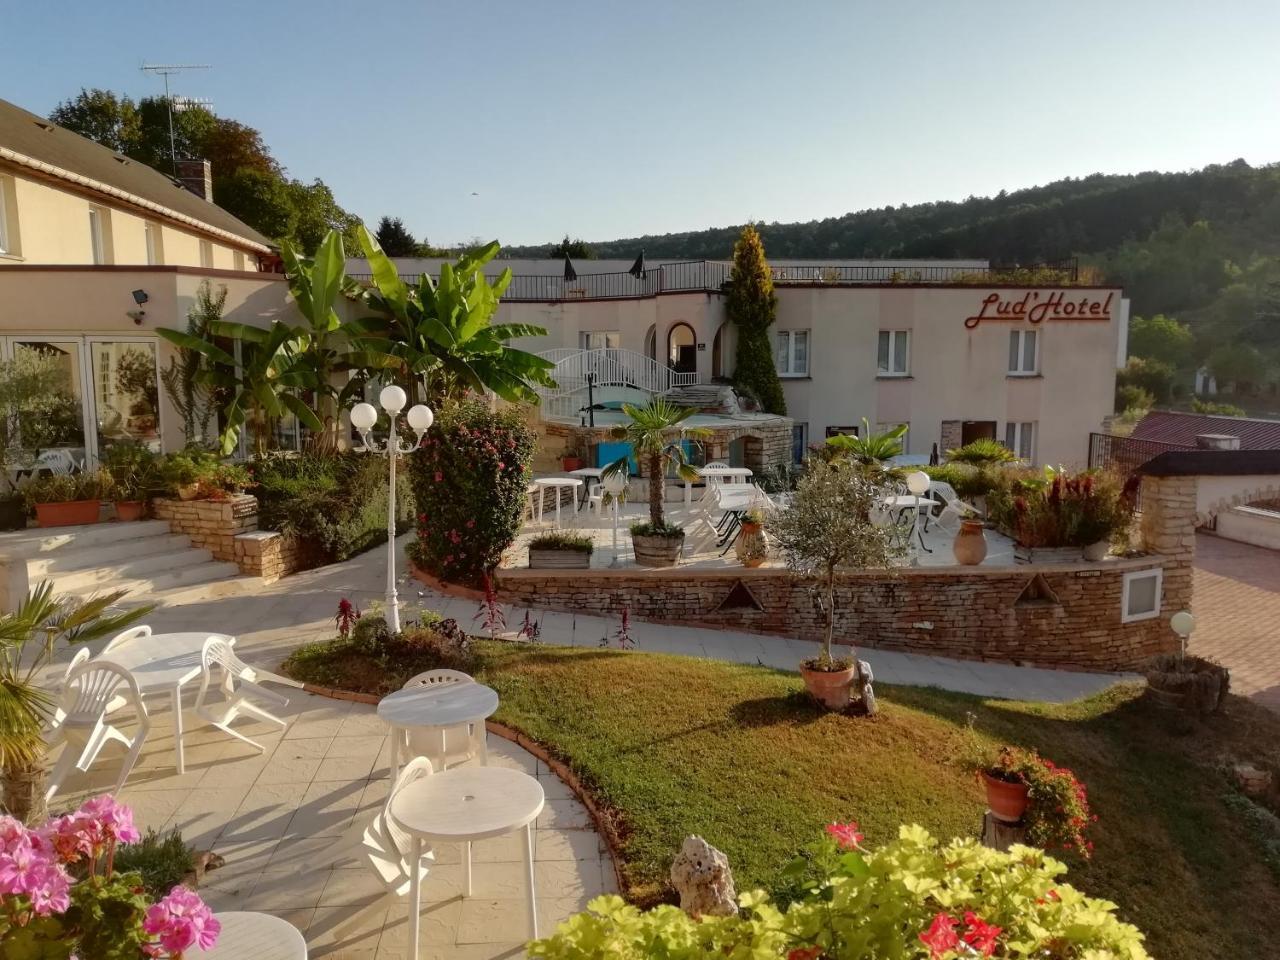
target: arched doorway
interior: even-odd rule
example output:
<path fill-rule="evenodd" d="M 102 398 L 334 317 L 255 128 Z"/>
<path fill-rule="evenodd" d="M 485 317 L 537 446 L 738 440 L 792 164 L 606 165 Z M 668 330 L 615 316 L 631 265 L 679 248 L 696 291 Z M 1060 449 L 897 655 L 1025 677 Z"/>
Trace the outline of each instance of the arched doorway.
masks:
<path fill-rule="evenodd" d="M 712 346 L 712 379 L 727 379 L 731 377 L 732 359 L 730 344 L 731 334 L 728 328 L 730 323 L 726 322 L 720 325 L 714 336 Z"/>
<path fill-rule="evenodd" d="M 657 357 L 656 350 L 656 323 L 649 327 L 645 337 L 644 346 L 644 354 L 651 360 L 656 361 Z"/>
<path fill-rule="evenodd" d="M 697 368 L 696 359 L 696 336 L 692 327 L 684 322 L 677 322 L 669 331 L 667 341 L 667 362 L 677 373 L 695 373 Z"/>

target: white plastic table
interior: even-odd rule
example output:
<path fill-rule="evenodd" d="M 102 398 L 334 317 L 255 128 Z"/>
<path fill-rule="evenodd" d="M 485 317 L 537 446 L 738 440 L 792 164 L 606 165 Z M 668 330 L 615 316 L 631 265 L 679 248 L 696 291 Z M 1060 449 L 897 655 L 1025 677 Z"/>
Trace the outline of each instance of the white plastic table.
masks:
<path fill-rule="evenodd" d="M 925 510 L 925 529 L 927 529 L 929 513 L 939 502 L 928 496 L 902 495 L 886 496 L 882 502 L 887 509 L 900 514 L 910 510 L 912 513 L 911 531 L 908 535 L 908 544 L 913 535 L 919 540 L 920 546 L 927 553 L 934 552 L 924 543 L 923 532 L 920 528 L 919 520 L 921 508 Z"/>
<path fill-rule="evenodd" d="M 741 483 L 746 483 L 747 479 L 753 476 L 753 470 L 743 467 L 730 467 L 708 468 L 697 468 L 698 475 L 705 479 L 718 479 L 729 485 Z M 692 482 L 687 480 L 684 483 L 684 494 L 686 507 L 691 505 Z"/>
<path fill-rule="evenodd" d="M 170 696 L 173 715 L 176 767 L 177 774 L 185 773 L 183 739 L 182 686 L 202 675 L 201 657 L 204 645 L 209 638 L 216 637 L 234 645 L 235 639 L 228 635 L 206 632 L 188 632 L 183 633 L 153 634 L 130 640 L 97 658 L 115 664 L 129 671 L 134 677 L 143 696 L 166 693 Z"/>
<path fill-rule="evenodd" d="M 552 477 L 548 478 L 538 478 L 533 481 L 538 488 L 537 505 L 537 522 L 541 523 L 543 518 L 543 507 L 544 495 L 547 489 L 555 490 L 556 520 L 556 529 L 560 529 L 561 523 L 561 510 L 559 488 L 566 487 L 573 489 L 573 501 L 576 515 L 577 507 L 577 488 L 583 487 L 583 481 L 576 477 Z"/>
<path fill-rule="evenodd" d="M 308 960 L 307 946 L 302 934 L 287 921 L 265 913 L 241 911 L 217 912 L 214 917 L 222 924 L 217 944 L 209 950 L 201 950 L 197 947 L 184 952 L 184 956 L 197 960 L 301 960 Z"/>
<path fill-rule="evenodd" d="M 519 771 L 497 767 L 461 767 L 417 779 L 400 790 L 391 801 L 389 815 L 393 822 L 413 838 L 407 863 L 419 864 L 425 843 L 461 842 L 465 845 L 464 868 L 464 896 L 471 896 L 471 843 L 477 840 L 500 836 L 525 828 L 524 863 L 528 886 L 528 899 L 533 939 L 539 937 L 533 871 L 533 824 L 545 805 L 544 791 L 537 779 Z M 421 871 L 411 871 L 408 957 L 418 958 Z"/>
<path fill-rule="evenodd" d="M 431 684 L 394 692 L 381 699 L 376 710 L 378 717 L 390 725 L 392 734 L 391 781 L 398 777 L 402 733 L 410 727 L 439 728 L 441 736 L 440 755 L 444 754 L 443 736 L 446 728 L 467 723 L 481 723 L 498 709 L 499 700 L 497 692 L 483 683 L 461 683 Z M 484 737 L 480 737 L 480 762 L 483 767 L 487 762 Z"/>

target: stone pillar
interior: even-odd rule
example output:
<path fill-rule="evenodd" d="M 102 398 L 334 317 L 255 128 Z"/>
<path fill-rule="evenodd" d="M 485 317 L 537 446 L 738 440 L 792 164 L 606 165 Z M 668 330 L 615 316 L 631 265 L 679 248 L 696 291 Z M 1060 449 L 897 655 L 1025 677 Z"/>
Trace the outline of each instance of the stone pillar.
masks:
<path fill-rule="evenodd" d="M 1166 622 L 1172 614 L 1184 609 L 1191 609 L 1195 544 L 1197 479 L 1193 476 L 1142 476 L 1140 493 L 1140 535 L 1142 547 L 1148 552 L 1166 557 L 1161 617 Z M 1177 650 L 1177 639 L 1170 628 L 1165 639 L 1170 650 Z"/>
<path fill-rule="evenodd" d="M 959 448 L 962 444 L 962 425 L 960 420 L 946 420 L 941 422 L 940 431 L 940 449 L 944 454 L 947 450 Z"/>

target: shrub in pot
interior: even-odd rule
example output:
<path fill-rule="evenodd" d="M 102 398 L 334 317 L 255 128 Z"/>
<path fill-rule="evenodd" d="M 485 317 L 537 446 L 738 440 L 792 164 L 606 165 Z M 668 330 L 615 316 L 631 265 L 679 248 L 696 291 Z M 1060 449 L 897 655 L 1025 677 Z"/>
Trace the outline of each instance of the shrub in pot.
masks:
<path fill-rule="evenodd" d="M 742 518 L 740 530 L 734 544 L 735 555 L 744 566 L 751 568 L 762 566 L 768 555 L 768 542 L 764 529 L 765 516 L 761 510 L 752 509 Z"/>
<path fill-rule="evenodd" d="M 906 556 L 907 548 L 896 539 L 892 527 L 872 521 L 889 489 L 883 476 L 845 459 L 826 461 L 811 457 L 808 471 L 799 483 L 788 508 L 769 519 L 768 526 L 790 569 L 798 576 L 813 580 L 819 589 L 824 617 L 821 653 L 800 665 L 808 692 L 829 707 L 839 710 L 849 705 L 852 685 L 856 682 L 863 707 L 869 713 L 876 712 L 869 674 L 857 657 L 833 658 L 832 651 L 835 617 L 835 580 L 839 568 L 886 569 Z"/>
<path fill-rule="evenodd" d="M 1047 466 L 1043 471 L 1028 471 L 1013 478 L 1007 488 L 991 496 L 989 503 L 989 517 L 1000 530 L 1015 541 L 1015 558 L 1022 562 L 1047 562 L 1080 560 L 1085 548 L 1091 548 L 1091 556 L 1105 555 L 1104 545 L 1128 528 L 1132 521 L 1134 506 L 1133 491 L 1115 475 L 1102 471 L 1086 471 L 1074 474 Z"/>
<path fill-rule="evenodd" d="M 1181 653 L 1161 655 L 1144 664 L 1143 671 L 1147 681 L 1147 697 L 1160 705 L 1199 715 L 1218 713 L 1229 691 L 1230 676 L 1227 668 L 1213 661 Z"/>
<path fill-rule="evenodd" d="M 111 475 L 105 469 L 71 474 L 46 475 L 32 479 L 23 488 L 24 497 L 35 510 L 40 527 L 49 527 L 98 523 L 102 499 L 111 498 L 114 485 Z"/>
<path fill-rule="evenodd" d="M 150 490 L 159 483 L 158 456 L 142 443 L 125 441 L 113 443 L 108 449 L 104 458 L 104 466 L 113 479 L 116 515 L 120 521 L 133 521 L 143 519 Z"/>
<path fill-rule="evenodd" d="M 590 537 L 579 533 L 556 531 L 534 536 L 528 544 L 529 560 L 529 567 L 535 569 L 585 569 L 589 567 L 594 545 Z"/>
<path fill-rule="evenodd" d="M 695 413 L 694 409 L 673 404 L 660 397 L 656 397 L 643 408 L 624 403 L 622 407 L 630 422 L 612 431 L 614 438 L 630 442 L 637 458 L 645 464 L 648 481 L 649 521 L 632 525 L 630 529 L 636 563 L 645 566 L 673 566 L 680 555 L 684 540 L 683 528 L 666 522 L 664 508 L 665 478 L 671 470 L 681 479 L 692 483 L 700 477 L 688 461 L 683 439 L 702 439 L 711 434 L 705 429 L 680 426 Z M 603 476 L 629 476 L 630 457 L 624 456 L 604 468 Z"/>

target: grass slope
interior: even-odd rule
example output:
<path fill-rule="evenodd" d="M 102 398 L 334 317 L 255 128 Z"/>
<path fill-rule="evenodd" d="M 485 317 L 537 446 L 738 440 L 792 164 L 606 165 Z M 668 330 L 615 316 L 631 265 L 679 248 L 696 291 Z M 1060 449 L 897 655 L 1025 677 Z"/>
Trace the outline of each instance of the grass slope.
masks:
<path fill-rule="evenodd" d="M 821 713 L 805 699 L 798 676 L 763 668 L 647 653 L 484 644 L 484 677 L 502 696 L 498 719 L 527 733 L 567 760 L 611 810 L 623 836 L 623 868 L 630 898 L 645 905 L 665 899 L 668 863 L 685 835 L 695 832 L 728 853 L 740 890 L 772 885 L 781 866 L 831 820 L 857 819 L 873 845 L 893 837 L 900 822 L 917 822 L 942 836 L 975 834 L 984 805 L 979 787 L 957 764 L 969 712 L 986 737 L 1039 748 L 1045 755 L 1076 770 L 1087 785 L 1100 822 L 1090 831 L 1097 847 L 1092 862 L 1071 861 L 1071 881 L 1088 892 L 1117 901 L 1123 917 L 1146 931 L 1153 955 L 1168 960 L 1275 956 L 1270 932 L 1280 926 L 1280 893 L 1248 831 L 1223 800 L 1227 784 L 1215 767 L 1222 756 L 1262 756 L 1280 735 L 1280 719 L 1234 699 L 1230 714 L 1184 737 L 1168 732 L 1168 718 L 1123 689 L 1063 707 L 989 700 L 916 688 L 878 686 L 883 715 L 871 720 Z"/>

